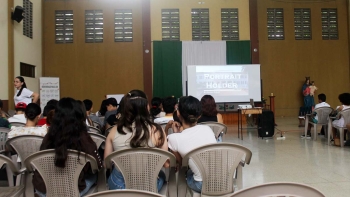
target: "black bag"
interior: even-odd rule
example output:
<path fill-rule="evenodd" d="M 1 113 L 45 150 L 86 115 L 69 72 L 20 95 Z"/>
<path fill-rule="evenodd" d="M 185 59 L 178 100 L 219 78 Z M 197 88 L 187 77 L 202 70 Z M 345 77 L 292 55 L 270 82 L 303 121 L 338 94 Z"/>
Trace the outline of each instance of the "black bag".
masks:
<path fill-rule="evenodd" d="M 272 111 L 270 110 L 264 110 L 261 112 L 263 113 L 258 115 L 258 133 L 259 137 L 263 138 L 266 137 L 272 137 L 274 134 L 275 123 L 274 119 L 274 115 Z"/>

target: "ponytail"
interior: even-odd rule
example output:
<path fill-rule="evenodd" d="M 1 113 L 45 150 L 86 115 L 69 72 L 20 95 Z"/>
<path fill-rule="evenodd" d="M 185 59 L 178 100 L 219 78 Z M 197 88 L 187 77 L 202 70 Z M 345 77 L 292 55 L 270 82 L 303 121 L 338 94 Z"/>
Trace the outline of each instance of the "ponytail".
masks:
<path fill-rule="evenodd" d="M 15 77 L 20 80 L 21 83 L 22 81 L 23 85 L 22 84 L 21 88 L 18 93 L 17 96 L 20 96 L 22 92 L 23 89 L 28 87 L 26 85 L 26 84 L 23 77 L 19 76 Z"/>

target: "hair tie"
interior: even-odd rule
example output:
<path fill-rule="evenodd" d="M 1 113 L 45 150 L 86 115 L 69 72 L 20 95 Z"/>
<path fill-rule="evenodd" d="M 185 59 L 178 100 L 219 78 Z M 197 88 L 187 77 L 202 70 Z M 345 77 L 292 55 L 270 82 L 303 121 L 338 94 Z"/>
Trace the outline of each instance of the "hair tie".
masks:
<path fill-rule="evenodd" d="M 153 106 L 151 107 L 156 109 L 157 107 L 158 106 Z"/>

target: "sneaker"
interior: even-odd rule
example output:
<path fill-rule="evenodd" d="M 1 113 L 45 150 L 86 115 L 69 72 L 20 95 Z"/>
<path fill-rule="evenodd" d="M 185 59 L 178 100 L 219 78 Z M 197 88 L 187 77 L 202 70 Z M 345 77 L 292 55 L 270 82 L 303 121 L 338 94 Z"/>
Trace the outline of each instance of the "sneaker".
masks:
<path fill-rule="evenodd" d="M 306 139 L 311 139 L 311 135 L 309 134 L 307 134 L 306 137 Z M 301 138 L 305 138 L 305 135 L 301 135 Z"/>

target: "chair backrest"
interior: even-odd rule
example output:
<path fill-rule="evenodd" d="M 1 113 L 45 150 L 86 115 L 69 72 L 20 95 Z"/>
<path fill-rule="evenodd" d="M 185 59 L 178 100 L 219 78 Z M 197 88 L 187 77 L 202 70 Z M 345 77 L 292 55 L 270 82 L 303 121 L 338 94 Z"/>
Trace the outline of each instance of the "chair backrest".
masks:
<path fill-rule="evenodd" d="M 6 163 L 6 168 L 9 168 L 12 172 L 14 175 L 18 175 L 20 173 L 18 169 L 15 165 L 12 160 L 4 155 L 1 155 L 0 153 L 0 170 Z"/>
<path fill-rule="evenodd" d="M 124 189 L 122 190 L 114 190 L 99 192 L 89 195 L 85 196 L 88 197 L 163 197 L 160 194 L 146 191 L 136 190 L 128 189 Z"/>
<path fill-rule="evenodd" d="M 206 145 L 193 150 L 184 156 L 182 166 L 188 166 L 189 159 L 191 158 L 198 168 L 201 174 L 202 178 L 202 195 L 206 195 L 211 196 L 228 194 L 234 192 L 233 181 L 234 174 L 236 169 L 241 162 L 248 164 L 250 163 L 252 152 L 248 149 L 240 145 L 229 143 L 216 143 L 212 144 Z"/>
<path fill-rule="evenodd" d="M 106 137 L 100 134 L 92 132 L 89 132 L 90 136 L 92 139 L 96 144 L 97 148 L 98 148 L 105 142 L 106 138 Z"/>
<path fill-rule="evenodd" d="M 0 127 L 0 151 L 3 150 L 5 150 L 5 145 L 7 140 L 7 136 L 10 131 L 10 129 L 2 127 Z"/>
<path fill-rule="evenodd" d="M 101 124 L 95 121 L 91 121 L 93 122 L 93 127 L 97 128 L 97 129 L 101 130 L 101 127 L 103 126 L 99 125 Z"/>
<path fill-rule="evenodd" d="M 277 196 L 287 196 L 308 197 L 325 197 L 325 195 L 323 194 L 318 190 L 314 188 L 307 185 L 296 183 L 269 183 L 265 184 L 259 185 L 244 189 L 234 193 L 231 197 L 256 197 Z"/>
<path fill-rule="evenodd" d="M 202 123 L 197 123 L 201 125 L 206 125 L 210 127 L 213 131 L 215 135 L 215 136 L 217 139 L 220 135 L 228 133 L 227 132 L 227 126 L 224 124 L 216 122 L 200 122 Z"/>
<path fill-rule="evenodd" d="M 7 140 L 6 144 L 10 146 L 16 151 L 18 155 L 21 159 L 22 163 L 28 156 L 39 151 L 40 151 L 40 147 L 42 143 L 43 139 L 43 137 L 42 136 L 32 135 L 20 135 L 22 136 L 17 136 Z"/>
<path fill-rule="evenodd" d="M 68 156 L 66 161 L 65 168 L 56 167 L 54 163 L 55 161 L 55 150 L 50 149 L 38 152 L 31 155 L 24 161 L 26 169 L 31 172 L 35 170 L 40 174 L 44 181 L 46 188 L 47 193 L 46 194 L 47 197 L 56 196 L 80 196 L 78 185 L 79 176 L 84 166 L 85 166 L 88 161 L 93 171 L 98 171 L 97 161 L 90 155 L 80 152 L 73 150 L 68 150 Z"/>
<path fill-rule="evenodd" d="M 25 126 L 25 124 L 21 122 L 10 122 L 11 126 L 21 127 Z"/>
<path fill-rule="evenodd" d="M 349 109 L 345 109 L 345 110 L 339 112 L 341 116 L 342 118 L 343 116 L 344 122 L 344 128 L 345 126 L 345 125 L 350 123 L 350 107 Z"/>
<path fill-rule="evenodd" d="M 318 120 L 318 124 L 322 124 L 324 125 L 328 124 L 329 115 L 330 115 L 333 110 L 331 107 L 321 107 L 316 109 L 315 110 L 316 114 L 317 113 Z"/>
<path fill-rule="evenodd" d="M 90 126 L 89 127 L 89 132 L 93 132 L 96 133 L 101 134 L 101 130 L 97 128 Z"/>
<path fill-rule="evenodd" d="M 152 192 L 157 193 L 157 178 L 159 173 L 167 159 L 170 159 L 170 167 L 175 167 L 176 163 L 176 158 L 172 153 L 156 148 L 132 148 L 123 150 L 119 151 L 116 151 L 109 155 L 105 159 L 105 164 L 107 169 L 112 169 L 112 161 L 123 175 L 125 182 L 126 189 L 130 189 L 143 190 Z"/>

